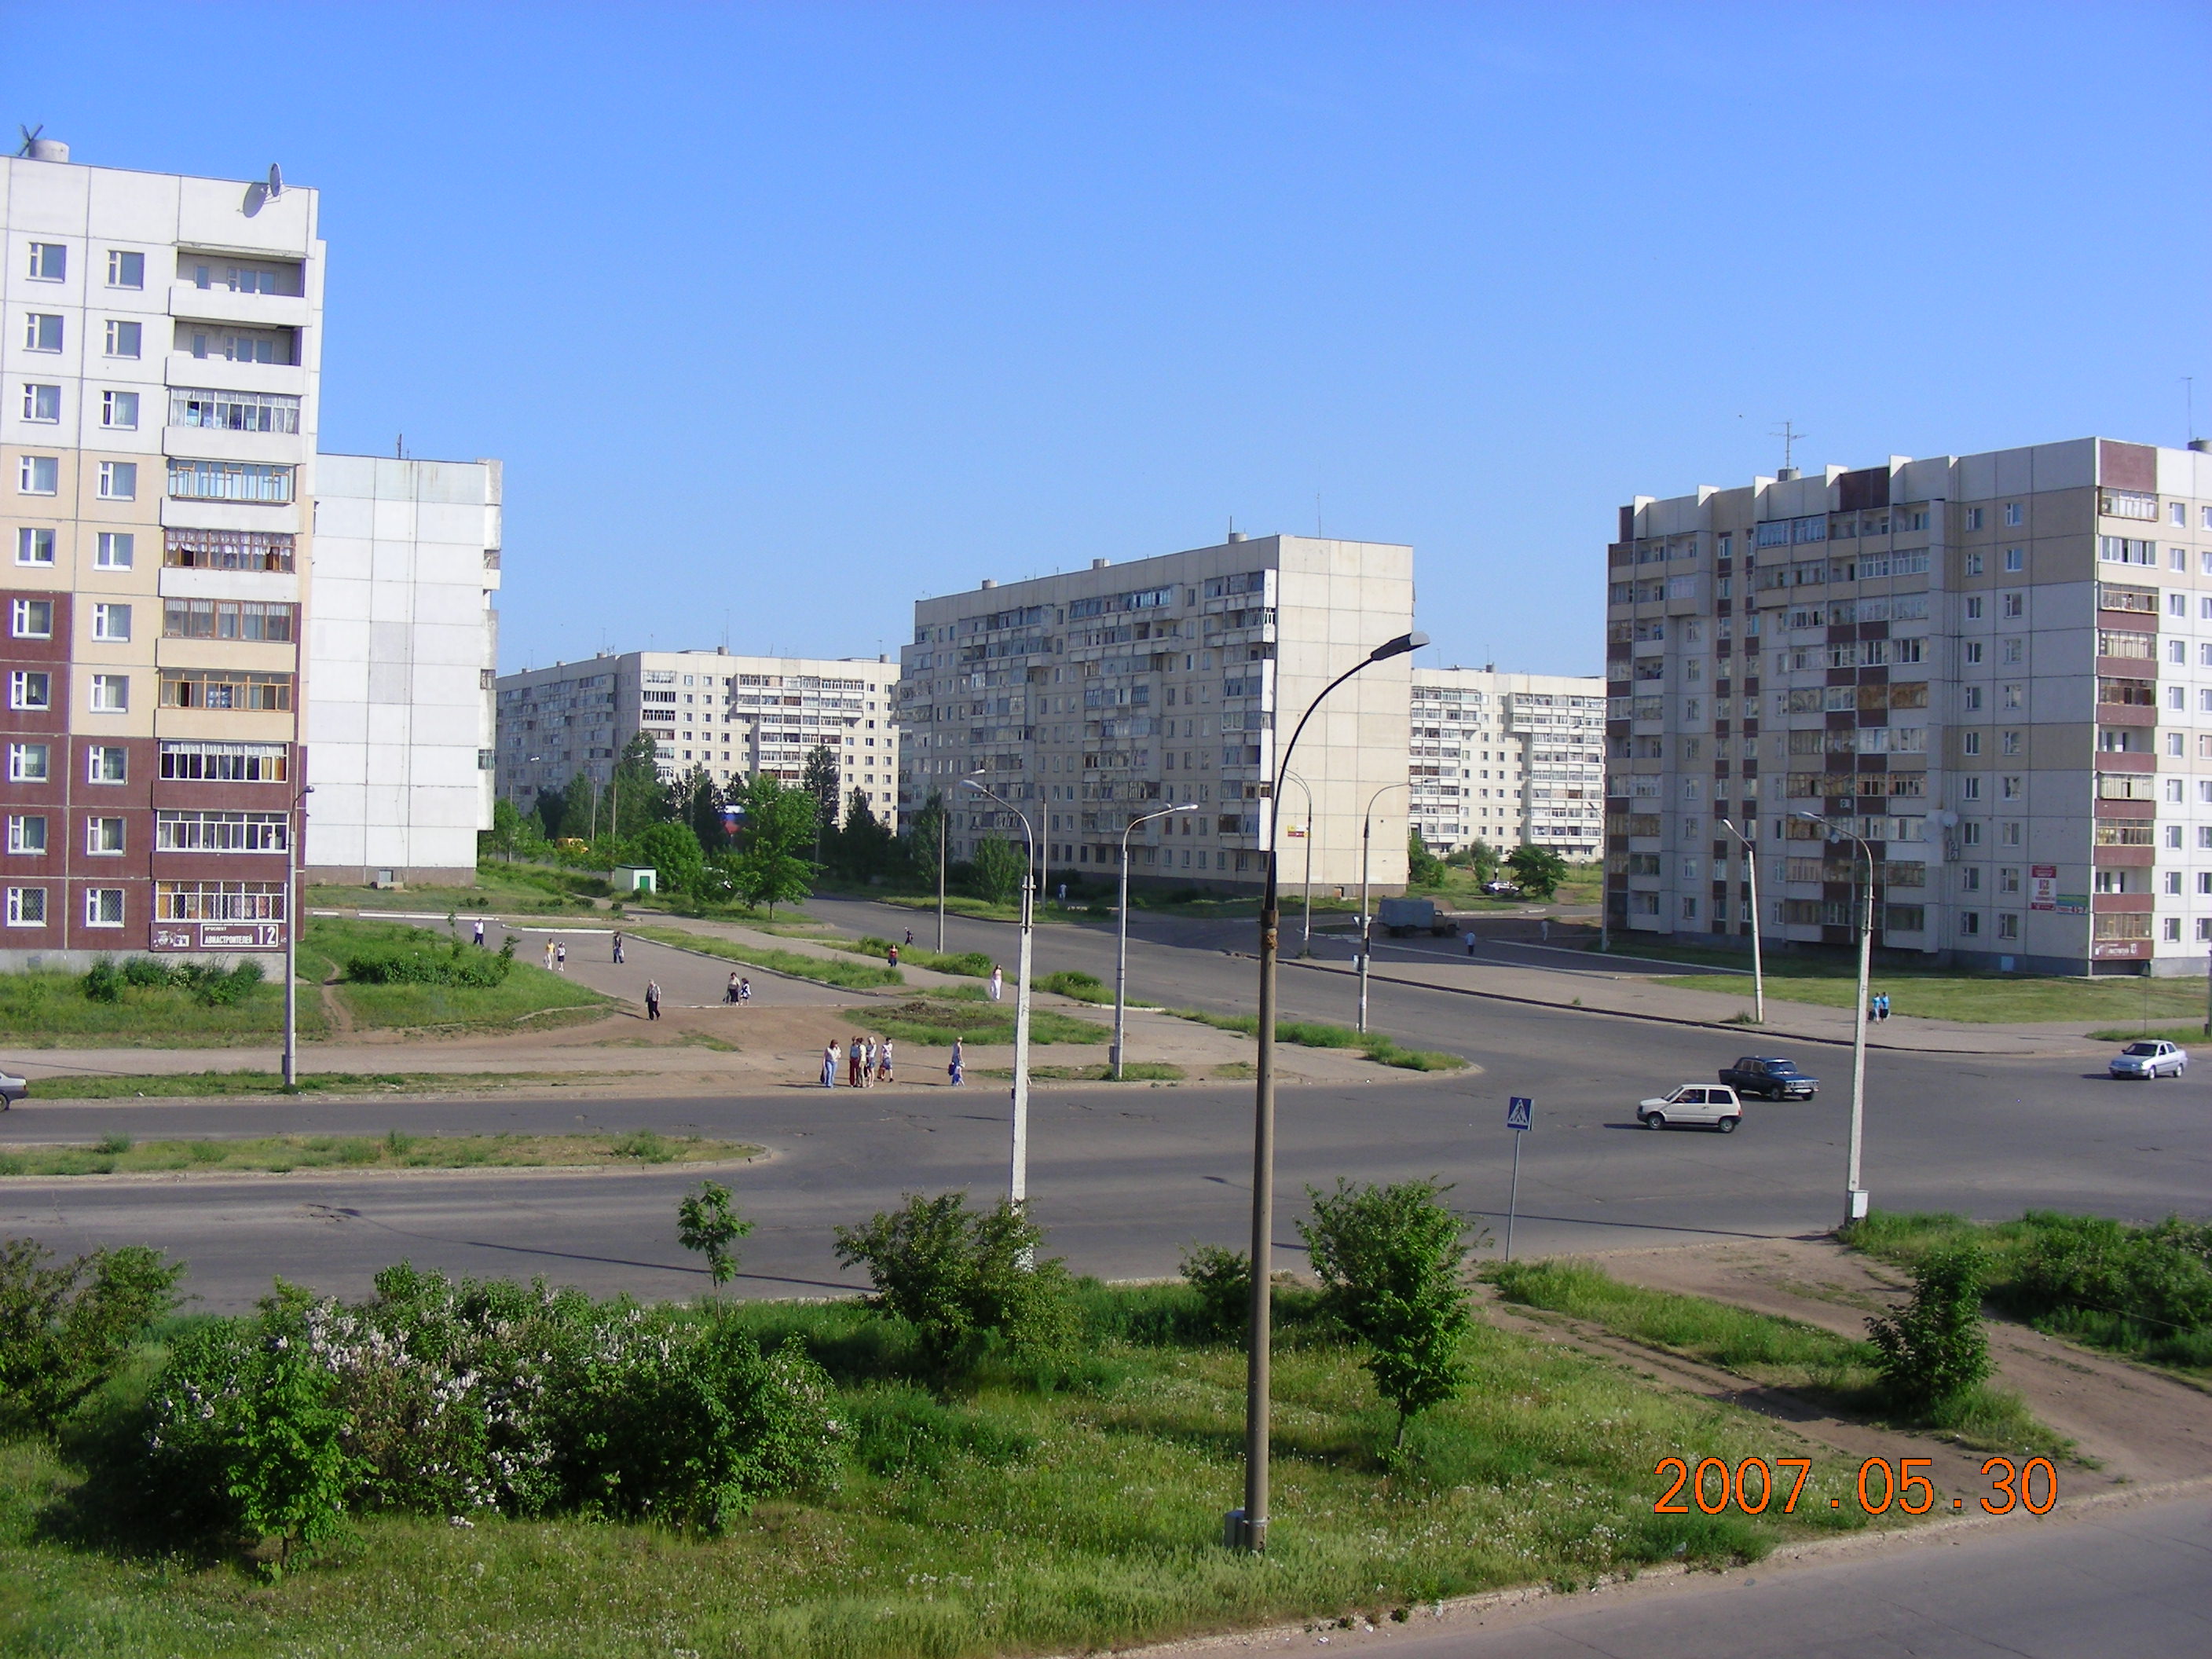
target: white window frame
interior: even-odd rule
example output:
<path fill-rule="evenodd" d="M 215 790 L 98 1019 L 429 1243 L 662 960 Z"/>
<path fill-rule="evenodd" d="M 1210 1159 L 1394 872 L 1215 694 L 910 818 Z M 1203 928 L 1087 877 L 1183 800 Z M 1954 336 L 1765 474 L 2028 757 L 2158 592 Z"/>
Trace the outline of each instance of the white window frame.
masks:
<path fill-rule="evenodd" d="M 10 813 L 7 820 L 7 850 L 11 855 L 44 856 L 49 848 L 47 815 L 38 813 Z M 36 824 L 36 845 L 30 845 L 30 826 Z"/>
<path fill-rule="evenodd" d="M 88 928 L 122 928 L 125 925 L 125 889 L 88 888 L 84 890 L 85 905 L 83 924 Z M 112 917 L 102 913 L 112 909 Z"/>
<path fill-rule="evenodd" d="M 58 424 L 60 418 L 61 386 L 54 383 L 25 381 L 21 383 L 24 393 L 21 418 L 25 422 L 42 424 Z M 40 412 L 42 404 L 52 409 L 51 414 Z"/>
<path fill-rule="evenodd" d="M 27 495 L 56 496 L 58 493 L 58 457 L 24 454 L 19 458 L 18 493 Z M 40 483 L 42 473 L 46 482 Z"/>
<path fill-rule="evenodd" d="M 11 637 L 21 639 L 51 639 L 52 635 L 52 600 L 26 596 L 15 598 L 11 605 Z M 41 629 L 33 629 L 28 625 L 33 618 L 33 606 L 45 606 L 45 626 Z"/>
<path fill-rule="evenodd" d="M 27 280 L 58 283 L 66 280 L 67 245 L 33 241 L 28 246 Z"/>
<path fill-rule="evenodd" d="M 104 331 L 105 346 L 104 356 L 111 359 L 137 361 L 143 357 L 143 323 L 136 319 L 107 319 Z"/>
<path fill-rule="evenodd" d="M 88 708 L 91 712 L 101 714 L 123 714 L 128 712 L 130 678 L 127 674 L 113 672 L 94 672 L 88 677 Z"/>
<path fill-rule="evenodd" d="M 23 348 L 26 351 L 50 355 L 58 355 L 65 349 L 65 327 L 63 317 L 59 314 L 29 313 L 26 314 L 26 328 Z M 41 343 L 49 337 L 53 343 Z"/>
<path fill-rule="evenodd" d="M 51 709 L 52 676 L 50 671 L 20 669 L 9 671 L 9 708 L 15 710 L 45 710 Z"/>
<path fill-rule="evenodd" d="M 145 253 L 129 250 L 110 249 L 107 252 L 107 287 L 115 289 L 143 291 L 144 285 Z M 132 267 L 130 262 L 136 260 L 136 281 L 127 279 Z"/>
<path fill-rule="evenodd" d="M 23 741 L 9 743 L 8 747 L 8 779 L 14 782 L 49 782 L 52 777 L 52 750 L 49 744 Z"/>
<path fill-rule="evenodd" d="M 123 855 L 126 850 L 126 820 L 119 816 L 95 815 L 86 819 L 86 853 L 88 856 L 105 857 Z M 107 838 L 103 832 L 106 826 L 113 826 L 112 845 L 103 844 Z"/>
<path fill-rule="evenodd" d="M 131 569 L 135 564 L 135 532 L 100 532 L 97 536 L 94 564 L 96 569 Z"/>
<path fill-rule="evenodd" d="M 101 394 L 101 425 L 104 428 L 117 430 L 137 430 L 139 425 L 140 394 L 135 391 L 106 388 Z M 118 419 L 118 411 L 127 411 L 129 419 Z"/>
<path fill-rule="evenodd" d="M 128 782 L 128 748 L 120 744 L 92 744 L 86 750 L 88 765 L 87 783 L 109 786 L 121 785 Z M 118 762 L 115 775 L 103 775 L 103 768 L 112 757 Z"/>
<path fill-rule="evenodd" d="M 131 638 L 132 605 L 126 602 L 97 602 L 91 607 L 90 637 L 95 641 L 106 642 L 128 642 Z"/>
<path fill-rule="evenodd" d="M 6 925 L 9 927 L 42 927 L 46 925 L 46 919 L 47 889 L 43 886 L 9 887 L 6 890 Z"/>
<path fill-rule="evenodd" d="M 137 462 L 104 460 L 98 464 L 96 494 L 98 499 L 112 501 L 136 501 L 139 467 Z"/>

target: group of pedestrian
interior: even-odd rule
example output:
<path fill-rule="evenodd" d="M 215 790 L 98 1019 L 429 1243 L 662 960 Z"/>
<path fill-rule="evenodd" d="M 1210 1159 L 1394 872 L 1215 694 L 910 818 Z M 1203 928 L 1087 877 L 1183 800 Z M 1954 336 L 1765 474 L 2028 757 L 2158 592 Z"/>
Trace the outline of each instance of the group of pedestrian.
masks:
<path fill-rule="evenodd" d="M 732 971 L 729 976 L 726 990 L 726 1004 L 732 1006 L 742 1006 L 749 1003 L 751 999 L 751 989 L 748 978 Z"/>
<path fill-rule="evenodd" d="M 895 1082 L 894 1044 L 887 1038 L 879 1042 L 866 1034 L 856 1034 L 842 1049 L 835 1039 L 824 1047 L 820 1077 L 821 1087 L 836 1088 L 842 1056 L 846 1074 L 846 1087 L 863 1088 Z"/>
<path fill-rule="evenodd" d="M 1890 1014 L 1890 999 L 1887 994 L 1878 993 L 1871 995 L 1869 1003 L 1869 1014 L 1871 1020 L 1878 1023 L 1887 1020 Z"/>
<path fill-rule="evenodd" d="M 544 967 L 549 971 L 566 972 L 567 954 L 565 942 L 549 939 L 544 945 Z"/>

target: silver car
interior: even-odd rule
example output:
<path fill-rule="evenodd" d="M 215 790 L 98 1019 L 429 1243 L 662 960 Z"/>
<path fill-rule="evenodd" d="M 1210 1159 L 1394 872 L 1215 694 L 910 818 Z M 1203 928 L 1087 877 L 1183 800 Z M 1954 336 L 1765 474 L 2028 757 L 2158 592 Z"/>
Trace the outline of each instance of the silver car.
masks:
<path fill-rule="evenodd" d="M 2181 1077 L 2190 1061 L 2187 1051 L 2178 1044 L 2164 1040 L 2143 1040 L 2131 1043 L 2111 1060 L 2108 1073 L 2112 1078 L 2154 1080 L 2161 1076 Z"/>
<path fill-rule="evenodd" d="M 0 1111 L 6 1111 L 16 1102 L 25 1097 L 27 1093 L 27 1081 L 23 1078 L 0 1073 Z"/>
<path fill-rule="evenodd" d="M 1643 1100 L 1637 1109 L 1638 1118 L 1648 1129 L 1659 1130 L 1674 1124 L 1694 1124 L 1715 1127 L 1723 1133 L 1733 1133 L 1741 1124 L 1743 1108 L 1735 1091 L 1729 1086 L 1685 1084 L 1665 1096 Z"/>

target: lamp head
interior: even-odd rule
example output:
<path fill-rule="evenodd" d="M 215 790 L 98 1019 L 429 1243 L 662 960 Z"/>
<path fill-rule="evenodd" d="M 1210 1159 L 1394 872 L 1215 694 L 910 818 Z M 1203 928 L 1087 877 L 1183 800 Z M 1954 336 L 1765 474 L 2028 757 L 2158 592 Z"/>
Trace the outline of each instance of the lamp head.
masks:
<path fill-rule="evenodd" d="M 1430 637 L 1425 633 L 1416 630 L 1396 637 L 1374 648 L 1370 653 L 1367 661 L 1378 662 L 1426 647 L 1430 642 Z"/>

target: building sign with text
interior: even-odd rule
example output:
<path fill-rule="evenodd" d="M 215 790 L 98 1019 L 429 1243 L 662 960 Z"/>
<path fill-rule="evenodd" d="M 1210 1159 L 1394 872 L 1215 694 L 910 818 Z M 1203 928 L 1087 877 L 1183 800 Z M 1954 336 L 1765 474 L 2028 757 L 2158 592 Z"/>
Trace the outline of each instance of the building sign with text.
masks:
<path fill-rule="evenodd" d="M 2056 866 L 2040 865 L 2031 866 L 2028 907 L 2031 910 L 2054 911 L 2057 902 L 2057 870 Z"/>
<path fill-rule="evenodd" d="M 273 921 L 158 922 L 153 929 L 151 948 L 155 951 L 271 951 L 284 948 L 283 922 Z"/>

